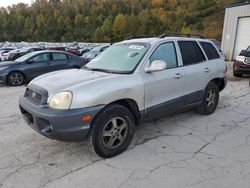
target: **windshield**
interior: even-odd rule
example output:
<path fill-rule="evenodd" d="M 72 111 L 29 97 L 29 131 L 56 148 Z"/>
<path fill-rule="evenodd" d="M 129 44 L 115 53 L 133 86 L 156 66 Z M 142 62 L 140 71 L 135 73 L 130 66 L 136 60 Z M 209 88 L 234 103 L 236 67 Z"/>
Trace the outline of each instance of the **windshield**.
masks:
<path fill-rule="evenodd" d="M 148 45 L 140 43 L 124 43 L 122 44 L 118 44 L 111 47 L 106 50 L 100 55 L 96 58 L 89 62 L 85 67 L 86 68 L 90 69 L 95 70 L 118 73 L 126 73 L 131 72 L 135 69 L 142 58 L 148 49 Z"/>
<path fill-rule="evenodd" d="M 30 52 L 32 53 L 29 53 L 20 57 L 15 60 L 15 61 L 20 62 L 26 61 L 28 59 L 34 56 L 34 53 Z"/>

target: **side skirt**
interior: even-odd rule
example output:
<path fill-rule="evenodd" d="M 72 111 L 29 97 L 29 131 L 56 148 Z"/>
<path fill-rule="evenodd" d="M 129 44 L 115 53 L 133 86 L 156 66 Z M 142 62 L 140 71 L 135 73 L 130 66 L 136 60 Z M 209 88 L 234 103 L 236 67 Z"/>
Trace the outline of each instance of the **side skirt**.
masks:
<path fill-rule="evenodd" d="M 148 121 L 172 115 L 176 113 L 181 113 L 181 112 L 189 110 L 200 105 L 202 100 L 203 92 L 205 91 L 201 90 L 203 91 L 198 91 L 169 101 L 153 106 L 141 111 L 140 113 L 141 115 L 141 122 Z"/>

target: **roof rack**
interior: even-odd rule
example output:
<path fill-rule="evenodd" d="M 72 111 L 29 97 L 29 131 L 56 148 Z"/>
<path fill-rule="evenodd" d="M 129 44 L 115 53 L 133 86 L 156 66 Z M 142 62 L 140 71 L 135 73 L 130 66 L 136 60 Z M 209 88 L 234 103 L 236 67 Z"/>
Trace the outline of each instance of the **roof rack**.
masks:
<path fill-rule="evenodd" d="M 184 33 L 186 34 L 178 33 L 167 33 L 160 35 L 159 38 L 172 37 L 187 37 L 191 38 L 191 37 L 195 38 L 199 38 L 203 39 L 205 38 L 201 35 L 196 34 Z"/>
<path fill-rule="evenodd" d="M 125 39 L 127 40 L 136 39 L 145 38 L 149 38 L 153 36 L 149 36 L 143 35 L 145 36 L 132 36 Z"/>

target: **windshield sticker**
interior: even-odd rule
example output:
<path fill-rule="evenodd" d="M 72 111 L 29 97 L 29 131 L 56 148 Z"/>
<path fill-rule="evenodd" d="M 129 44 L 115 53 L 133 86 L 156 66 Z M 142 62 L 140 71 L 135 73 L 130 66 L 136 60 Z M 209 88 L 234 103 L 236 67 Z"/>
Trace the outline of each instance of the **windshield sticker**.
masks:
<path fill-rule="evenodd" d="M 145 47 L 144 46 L 140 45 L 131 45 L 130 44 L 129 49 L 140 50 L 141 50 Z"/>
<path fill-rule="evenodd" d="M 139 52 L 130 52 L 129 54 L 128 52 L 128 57 L 135 57 L 139 55 Z"/>

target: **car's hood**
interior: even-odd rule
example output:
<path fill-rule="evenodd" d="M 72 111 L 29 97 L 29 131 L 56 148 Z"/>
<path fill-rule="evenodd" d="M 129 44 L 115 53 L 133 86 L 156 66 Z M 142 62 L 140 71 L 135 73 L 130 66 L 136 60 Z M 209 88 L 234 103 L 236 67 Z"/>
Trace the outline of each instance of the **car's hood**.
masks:
<path fill-rule="evenodd" d="M 114 74 L 110 74 L 101 72 L 85 70 L 83 69 L 72 69 L 68 70 L 65 70 L 53 72 L 46 74 L 45 74 L 34 79 L 31 83 L 39 86 L 45 89 L 49 92 L 49 96 L 59 92 L 70 90 L 75 87 L 81 86 L 87 84 L 91 82 L 97 81 L 97 82 L 103 79 L 104 78 L 115 76 Z"/>
<path fill-rule="evenodd" d="M 11 65 L 15 65 L 21 62 L 11 61 L 6 61 L 4 62 L 0 62 L 0 67 L 3 67 Z"/>

